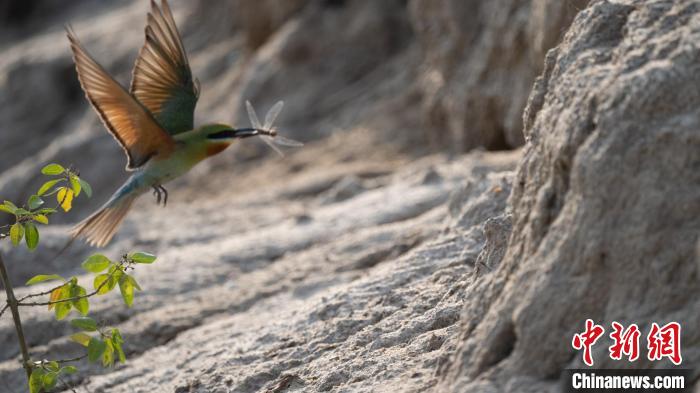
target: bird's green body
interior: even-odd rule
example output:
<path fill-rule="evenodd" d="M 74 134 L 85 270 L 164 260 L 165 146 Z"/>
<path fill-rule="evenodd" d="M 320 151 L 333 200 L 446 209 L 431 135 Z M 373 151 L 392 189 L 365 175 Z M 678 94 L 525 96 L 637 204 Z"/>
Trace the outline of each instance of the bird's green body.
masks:
<path fill-rule="evenodd" d="M 138 169 L 114 195 L 110 201 L 113 205 L 122 199 L 140 195 L 157 186 L 161 186 L 172 180 L 185 174 L 197 164 L 206 159 L 225 150 L 233 142 L 233 136 L 231 140 L 211 139 L 207 137 L 221 132 L 232 130 L 232 127 L 221 124 L 213 124 L 200 127 L 194 130 L 178 134 L 174 138 L 176 142 L 175 148 L 169 156 L 161 158 L 156 156 L 149 160 L 142 168 Z"/>

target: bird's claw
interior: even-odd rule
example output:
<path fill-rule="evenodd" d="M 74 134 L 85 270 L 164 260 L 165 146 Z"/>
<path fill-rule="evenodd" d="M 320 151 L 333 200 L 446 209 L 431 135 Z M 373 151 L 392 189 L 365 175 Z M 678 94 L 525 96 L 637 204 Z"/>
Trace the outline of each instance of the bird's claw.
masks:
<path fill-rule="evenodd" d="M 153 188 L 153 194 L 157 199 L 155 204 L 160 205 L 161 200 L 163 200 L 163 206 L 164 208 L 167 204 L 168 197 L 168 193 L 166 189 L 161 185 L 155 185 L 151 188 Z"/>
<path fill-rule="evenodd" d="M 159 205 L 161 200 L 161 193 L 158 187 L 157 186 L 153 186 L 153 195 L 156 196 L 157 199 L 156 204 Z"/>

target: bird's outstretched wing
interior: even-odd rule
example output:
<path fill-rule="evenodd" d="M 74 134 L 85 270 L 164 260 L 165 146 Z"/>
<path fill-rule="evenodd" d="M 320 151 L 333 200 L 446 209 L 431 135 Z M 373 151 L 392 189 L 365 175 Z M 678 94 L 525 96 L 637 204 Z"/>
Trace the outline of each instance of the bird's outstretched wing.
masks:
<path fill-rule="evenodd" d="M 154 155 L 167 155 L 175 148 L 175 142 L 171 136 L 165 132 L 148 111 L 140 104 L 93 59 L 82 46 L 71 29 L 67 28 L 67 35 L 70 42 L 79 80 L 86 96 L 93 106 L 108 129 L 125 151 L 128 159 L 127 170 L 133 170 L 143 165 Z"/>
<path fill-rule="evenodd" d="M 169 133 L 173 135 L 193 129 L 194 117 L 194 112 L 199 93 L 198 83 L 193 79 L 186 53 L 179 33 L 168 4 L 166 0 L 162 0 L 161 8 L 152 0 L 145 31 L 145 42 L 136 61 L 130 91 L 153 115 L 162 127 Z"/>

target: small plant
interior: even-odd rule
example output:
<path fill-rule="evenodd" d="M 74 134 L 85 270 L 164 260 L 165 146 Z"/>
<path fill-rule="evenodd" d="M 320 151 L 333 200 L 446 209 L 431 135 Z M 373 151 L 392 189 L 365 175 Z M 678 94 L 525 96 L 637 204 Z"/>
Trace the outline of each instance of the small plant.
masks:
<path fill-rule="evenodd" d="M 156 256 L 142 252 L 123 254 L 118 261 L 114 261 L 101 254 L 90 255 L 82 264 L 82 269 L 94 275 L 91 290 L 80 284 L 77 277 L 65 278 L 56 274 L 42 274 L 33 277 L 26 282 L 28 286 L 56 280 L 57 285 L 48 290 L 16 298 L 3 260 L 0 254 L 0 276 L 7 295 L 7 302 L 0 310 L 0 318 L 9 309 L 13 319 L 30 393 L 50 392 L 59 382 L 67 386 L 62 377 L 77 372 L 77 367 L 68 363 L 75 363 L 86 359 L 90 362 L 99 362 L 105 367 L 113 366 L 117 362 L 124 363 L 126 359 L 123 347 L 124 342 L 118 329 L 106 326 L 89 317 L 89 299 L 94 296 L 104 295 L 118 287 L 124 302 L 129 308 L 133 305 L 135 291 L 142 290 L 134 277 L 127 273 L 140 264 L 151 264 L 156 260 Z M 14 246 L 21 246 L 23 239 L 28 250 L 33 250 L 39 245 L 40 235 L 37 225 L 48 225 L 50 216 L 61 211 L 68 212 L 72 208 L 74 199 L 82 194 L 90 197 L 92 193 L 90 185 L 79 177 L 78 171 L 55 164 L 50 164 L 41 169 L 43 174 L 51 177 L 21 207 L 7 200 L 0 204 L 0 211 L 14 216 L 14 223 L 0 227 L 0 240 L 9 238 Z M 63 320 L 75 311 L 80 315 L 69 322 L 78 331 L 70 337 L 75 342 L 85 348 L 86 354 L 72 359 L 44 360 L 33 360 L 24 337 L 24 327 L 21 321 L 20 308 L 46 306 L 54 312 L 56 320 Z M 55 200 L 55 207 L 44 206 L 50 198 Z"/>

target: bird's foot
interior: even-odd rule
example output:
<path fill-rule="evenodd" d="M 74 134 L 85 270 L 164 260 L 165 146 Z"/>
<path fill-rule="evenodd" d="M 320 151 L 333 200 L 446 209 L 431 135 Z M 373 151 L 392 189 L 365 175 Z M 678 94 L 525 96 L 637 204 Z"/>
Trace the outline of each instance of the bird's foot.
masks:
<path fill-rule="evenodd" d="M 162 192 L 164 197 L 163 200 L 163 206 L 164 208 L 167 204 L 168 198 L 168 191 L 161 185 L 160 184 L 160 189 Z"/>
<path fill-rule="evenodd" d="M 161 197 L 162 195 L 159 186 L 153 186 L 153 195 L 156 196 L 157 200 L 156 199 L 156 204 L 159 205 L 161 201 Z"/>

